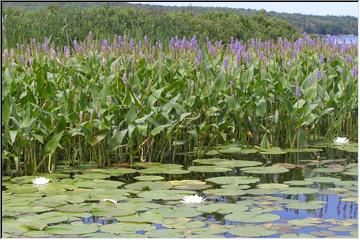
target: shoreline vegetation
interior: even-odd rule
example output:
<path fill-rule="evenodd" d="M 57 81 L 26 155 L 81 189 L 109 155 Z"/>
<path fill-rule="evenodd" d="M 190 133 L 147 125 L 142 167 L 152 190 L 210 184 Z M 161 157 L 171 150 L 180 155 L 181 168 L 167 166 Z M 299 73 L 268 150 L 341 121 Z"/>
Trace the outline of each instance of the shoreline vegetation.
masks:
<path fill-rule="evenodd" d="M 2 89 L 3 114 L 2 118 L 3 156 L 3 170 L 13 170 L 27 174 L 38 172 L 52 172 L 58 162 L 73 165 L 85 162 L 95 162 L 99 168 L 114 162 L 161 162 L 165 159 L 174 159 L 176 154 L 228 144 L 249 148 L 256 146 L 266 149 L 273 147 L 289 148 L 308 147 L 310 141 L 317 140 L 329 143 L 337 136 L 346 136 L 352 141 L 357 142 L 357 110 L 358 106 L 357 89 L 357 44 L 340 44 L 313 38 L 306 34 L 293 42 L 285 39 L 269 40 L 252 39 L 244 42 L 233 38 L 228 45 L 218 41 L 200 41 L 195 36 L 188 38 L 172 37 L 165 43 L 159 41 L 153 42 L 146 36 L 139 41 L 115 35 L 110 39 L 96 40 L 90 31 L 85 41 L 72 40 L 70 45 L 56 45 L 51 37 L 41 42 L 34 40 L 27 44 L 19 44 L 14 48 L 2 50 Z"/>

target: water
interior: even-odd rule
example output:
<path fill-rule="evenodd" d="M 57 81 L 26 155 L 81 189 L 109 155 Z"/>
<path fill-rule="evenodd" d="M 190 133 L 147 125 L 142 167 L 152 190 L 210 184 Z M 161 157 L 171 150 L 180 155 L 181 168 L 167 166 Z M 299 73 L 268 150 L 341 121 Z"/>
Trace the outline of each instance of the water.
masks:
<path fill-rule="evenodd" d="M 72 237 L 212 237 L 222 238 L 243 237 L 268 237 L 293 236 L 287 234 L 308 234 L 314 237 L 357 237 L 358 220 L 357 185 L 357 173 L 351 171 L 357 168 L 357 154 L 325 148 L 323 152 L 309 153 L 289 153 L 282 155 L 268 155 L 254 154 L 246 155 L 236 154 L 215 156 L 224 159 L 245 159 L 253 162 L 258 161 L 267 166 L 273 166 L 276 170 L 285 165 L 290 171 L 277 174 L 258 174 L 244 173 L 244 168 L 234 168 L 230 171 L 218 172 L 190 172 L 179 174 L 166 174 L 168 170 L 181 168 L 183 163 L 184 170 L 193 165 L 192 156 L 179 156 L 173 164 L 152 166 L 144 164 L 135 168 L 141 172 L 143 168 L 152 169 L 152 175 L 163 176 L 164 180 L 154 181 L 137 181 L 134 177 L 144 175 L 138 172 L 130 173 L 120 169 L 83 169 L 81 173 L 56 175 L 46 187 L 35 187 L 30 183 L 33 176 L 8 179 L 3 177 L 3 237 L 29 237 L 33 236 Z M 273 193 L 255 194 L 249 190 L 260 188 L 260 184 L 281 183 L 294 180 L 317 179 L 313 177 L 332 177 L 328 183 L 314 183 L 303 188 L 317 190 L 314 194 L 283 194 L 286 189 L 294 190 L 295 186 L 285 187 L 281 185 L 271 185 Z M 208 189 L 220 189 L 222 185 L 218 185 L 207 179 L 220 176 L 246 176 L 259 178 L 259 183 L 248 183 L 242 190 L 235 188 L 230 191 L 233 195 L 227 196 L 207 194 Z M 189 193 L 206 197 L 206 201 L 200 204 L 186 205 L 180 202 L 183 195 L 178 196 L 172 195 L 178 183 L 183 189 L 195 189 L 200 185 L 209 185 L 208 188 Z M 234 203 L 237 209 L 243 207 L 247 210 L 223 212 L 202 212 L 199 207 L 214 203 L 222 203 L 228 206 Z M 309 209 L 309 205 L 293 208 L 290 203 L 299 204 L 322 201 L 320 206 Z M 229 166 L 229 161 L 217 160 L 219 164 L 204 169 L 212 171 L 217 168 Z M 253 221 L 242 217 L 242 214 L 257 213 Z M 118 204 L 98 201 L 105 198 L 118 199 Z M 228 220 L 230 214 L 237 214 L 239 221 Z M 197 180 L 182 185 L 175 180 Z M 60 228 L 55 228 L 59 224 L 71 227 L 65 231 Z M 142 197 L 141 193 L 154 193 L 158 193 L 150 197 Z M 139 182 L 144 185 L 143 190 L 132 184 Z M 22 227 L 26 223 L 34 229 L 30 231 Z M 336 162 L 325 161 L 328 159 L 339 159 Z M 162 191 L 167 191 L 164 196 L 160 197 Z M 252 229 L 248 233 L 243 227 Z M 139 223 L 143 224 L 139 229 Z M 236 228 L 242 228 L 240 232 Z M 45 214 L 56 214 L 51 216 Z"/>
<path fill-rule="evenodd" d="M 324 39 L 325 37 L 325 41 L 328 42 L 330 41 L 333 42 L 337 44 L 357 44 L 358 42 L 358 36 L 350 35 L 345 35 L 341 36 L 333 35 L 332 36 L 328 35 L 327 36 L 323 36 Z"/>

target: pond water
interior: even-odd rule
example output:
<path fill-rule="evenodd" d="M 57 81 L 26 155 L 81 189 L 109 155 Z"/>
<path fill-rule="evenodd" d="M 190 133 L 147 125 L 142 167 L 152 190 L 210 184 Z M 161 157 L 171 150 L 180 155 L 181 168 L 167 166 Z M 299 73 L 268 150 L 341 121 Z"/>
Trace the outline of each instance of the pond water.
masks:
<path fill-rule="evenodd" d="M 3 237 L 93 237 L 102 238 L 119 237 L 134 238 L 155 237 L 160 238 L 187 237 L 196 238 L 269 237 L 274 238 L 281 237 L 294 238 L 343 237 L 354 238 L 358 236 L 358 195 L 357 144 L 349 144 L 344 147 L 334 146 L 329 148 L 318 145 L 308 149 L 245 149 L 238 146 L 226 146 L 208 151 L 200 158 L 193 153 L 180 153 L 174 162 L 161 163 L 137 163 L 131 166 L 115 168 L 97 169 L 89 165 L 81 170 L 60 166 L 61 171 L 53 174 L 39 174 L 50 179 L 49 183 L 43 186 L 32 185 L 33 176 L 12 177 L 2 176 L 3 218 Z M 206 198 L 202 203 L 185 204 L 181 202 L 183 196 L 196 195 Z M 118 202 L 102 201 L 105 199 L 112 199 Z"/>

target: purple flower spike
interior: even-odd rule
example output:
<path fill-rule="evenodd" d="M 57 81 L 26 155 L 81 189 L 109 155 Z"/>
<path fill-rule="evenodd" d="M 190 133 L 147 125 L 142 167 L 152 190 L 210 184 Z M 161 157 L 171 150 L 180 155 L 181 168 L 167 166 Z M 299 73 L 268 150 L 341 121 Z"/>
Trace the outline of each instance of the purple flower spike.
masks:
<path fill-rule="evenodd" d="M 230 57 L 226 56 L 223 61 L 224 70 L 226 71 L 228 67 L 229 62 L 229 58 Z"/>
<path fill-rule="evenodd" d="M 321 53 L 320 55 L 320 64 L 323 64 L 324 62 L 324 57 Z"/>
<path fill-rule="evenodd" d="M 295 89 L 295 95 L 297 99 L 300 99 L 302 95 L 302 92 L 299 86 L 297 85 Z"/>
<path fill-rule="evenodd" d="M 354 66 L 351 70 L 351 74 L 354 79 L 358 74 L 356 73 L 358 73 L 357 66 Z"/>
<path fill-rule="evenodd" d="M 202 58 L 202 54 L 201 50 L 199 50 L 197 55 L 195 59 L 195 64 L 197 68 L 200 64 Z"/>
<path fill-rule="evenodd" d="M 248 65 L 251 63 L 251 55 L 249 51 L 247 51 L 246 57 L 246 61 Z"/>
<path fill-rule="evenodd" d="M 135 43 L 134 39 L 130 39 L 129 43 L 130 49 L 134 50 L 133 49 L 135 48 Z"/>
<path fill-rule="evenodd" d="M 63 53 L 64 51 L 64 56 L 65 58 L 69 58 L 70 56 L 70 52 L 67 46 L 64 46 Z"/>
<path fill-rule="evenodd" d="M 46 37 L 43 44 L 43 49 L 45 53 L 47 53 L 49 49 L 49 41 L 47 37 Z"/>

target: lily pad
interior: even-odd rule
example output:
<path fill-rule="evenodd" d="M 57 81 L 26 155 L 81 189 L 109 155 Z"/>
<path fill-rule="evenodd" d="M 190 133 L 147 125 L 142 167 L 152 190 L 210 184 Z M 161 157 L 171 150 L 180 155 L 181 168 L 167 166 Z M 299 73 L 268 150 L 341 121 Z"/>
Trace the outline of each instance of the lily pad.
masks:
<path fill-rule="evenodd" d="M 337 167 L 335 168 L 329 167 L 325 168 L 317 168 L 313 169 L 314 172 L 319 173 L 337 173 L 342 172 L 344 171 L 344 167 Z"/>
<path fill-rule="evenodd" d="M 160 208 L 152 210 L 152 213 L 159 214 L 163 217 L 166 218 L 171 218 L 188 217 L 192 217 L 201 215 L 202 213 L 194 208 L 188 207 L 164 207 Z"/>
<path fill-rule="evenodd" d="M 302 219 L 296 219 L 288 220 L 288 223 L 292 225 L 300 226 L 304 227 L 317 225 L 321 223 L 322 222 L 321 219 L 311 218 L 306 218 Z"/>
<path fill-rule="evenodd" d="M 284 154 L 288 153 L 286 152 L 281 149 L 277 147 L 273 147 L 271 148 L 261 148 L 260 150 L 260 154 L 271 155 L 278 155 Z"/>
<path fill-rule="evenodd" d="M 260 226 L 237 226 L 227 231 L 231 234 L 236 236 L 245 237 L 264 237 L 273 235 L 277 233 L 276 231 L 270 230 L 264 227 Z"/>
<path fill-rule="evenodd" d="M 268 222 L 275 221 L 279 219 L 281 217 L 275 214 L 267 213 L 264 214 L 255 212 L 246 212 L 238 211 L 236 212 L 235 212 L 225 216 L 225 220 L 236 222 L 253 223 Z"/>
<path fill-rule="evenodd" d="M 141 176 L 133 177 L 137 180 L 142 181 L 155 181 L 162 180 L 165 178 L 161 176 L 151 175 L 144 175 L 146 176 Z"/>
<path fill-rule="evenodd" d="M 166 182 L 158 181 L 141 181 L 135 183 L 129 184 L 125 186 L 126 189 L 145 190 L 162 190 L 169 189 L 173 187 L 170 183 Z"/>
<path fill-rule="evenodd" d="M 152 224 L 142 223 L 132 223 L 118 222 L 120 223 L 116 223 L 104 225 L 100 227 L 100 230 L 103 232 L 116 234 L 120 234 L 135 233 L 138 231 L 147 231 L 154 230 L 155 228 L 155 226 L 150 225 Z"/>
<path fill-rule="evenodd" d="M 245 211 L 249 208 L 246 205 L 237 203 L 236 204 L 226 203 L 214 203 L 212 204 L 204 205 L 197 208 L 198 211 L 208 213 L 212 213 L 227 214 L 238 211 Z"/>
<path fill-rule="evenodd" d="M 314 182 L 308 180 L 304 181 L 306 180 L 296 180 L 292 181 L 286 181 L 283 183 L 291 186 L 305 186 L 312 185 Z"/>
<path fill-rule="evenodd" d="M 99 228 L 98 225 L 94 224 L 84 224 L 78 223 L 76 224 L 61 224 L 47 227 L 46 232 L 52 234 L 58 234 L 60 235 L 65 234 L 69 235 L 70 234 L 85 234 L 90 233 L 97 232 Z"/>
<path fill-rule="evenodd" d="M 324 204 L 327 202 L 319 201 L 309 201 L 309 202 L 291 203 L 288 204 L 284 207 L 291 209 L 304 209 L 308 210 L 315 209 L 319 209 L 324 207 Z"/>
<path fill-rule="evenodd" d="M 85 179 L 89 180 L 98 179 L 102 179 L 109 178 L 110 176 L 106 174 L 102 173 L 86 173 L 82 174 L 79 174 L 75 175 L 74 179 Z"/>
<path fill-rule="evenodd" d="M 246 176 L 224 176 L 222 177 L 215 177 L 206 179 L 206 181 L 221 185 L 224 184 L 239 184 L 239 185 L 243 184 L 243 185 L 256 183 L 257 182 L 260 180 L 257 178 Z"/>
<path fill-rule="evenodd" d="M 74 185 L 78 187 L 85 188 L 95 189 L 102 188 L 116 188 L 120 187 L 125 184 L 125 183 L 118 181 L 114 181 L 98 179 L 96 179 L 92 181 L 84 180 L 86 181 L 79 180 L 74 182 Z"/>
<path fill-rule="evenodd" d="M 318 190 L 313 188 L 294 187 L 292 188 L 288 188 L 280 189 L 279 191 L 283 194 L 293 195 L 308 194 L 313 194 L 318 192 Z"/>
<path fill-rule="evenodd" d="M 182 190 L 156 190 L 154 191 L 148 191 L 142 192 L 137 195 L 140 197 L 147 198 L 157 200 L 178 200 L 183 198 L 184 196 L 189 195 L 193 195 L 197 192 L 192 191 Z"/>
<path fill-rule="evenodd" d="M 237 160 L 233 160 L 229 161 L 220 162 L 222 161 L 220 161 L 215 164 L 216 166 L 228 168 L 235 168 L 252 167 L 262 165 L 262 163 L 260 162 L 255 161 Z"/>
<path fill-rule="evenodd" d="M 231 168 L 218 167 L 212 166 L 192 166 L 188 168 L 189 171 L 196 172 L 208 172 L 212 173 L 221 172 L 226 172 L 231 171 Z"/>
<path fill-rule="evenodd" d="M 318 148 L 286 148 L 288 149 L 283 149 L 283 151 L 290 153 L 312 153 L 324 151 L 322 149 Z"/>
<path fill-rule="evenodd" d="M 186 230 L 178 229 L 156 229 L 158 230 L 150 231 L 146 232 L 145 235 L 146 237 L 151 238 L 182 238 L 190 236 L 190 233 L 187 233 Z"/>
<path fill-rule="evenodd" d="M 289 187 L 288 185 L 284 184 L 268 183 L 270 184 L 259 184 L 257 187 L 260 189 L 271 189 L 275 190 L 287 188 Z"/>
<path fill-rule="evenodd" d="M 107 168 L 109 169 L 105 169 L 102 171 L 106 174 L 113 176 L 119 176 L 127 174 L 132 174 L 137 172 L 137 170 L 130 168 Z"/>
<path fill-rule="evenodd" d="M 285 173 L 289 171 L 289 170 L 283 167 L 270 166 L 268 167 L 254 167 L 244 168 L 240 170 L 244 172 L 246 173 L 255 174 L 274 174 Z"/>
<path fill-rule="evenodd" d="M 307 238 L 315 238 L 315 236 L 308 234 L 298 233 L 300 234 L 295 233 L 291 233 L 293 234 L 283 234 L 279 237 L 282 238 L 302 238 L 300 239 Z"/>
<path fill-rule="evenodd" d="M 211 158 L 207 159 L 196 159 L 192 161 L 195 163 L 206 165 L 215 165 L 220 162 L 225 162 L 229 161 L 228 159 L 214 158 Z"/>
<path fill-rule="evenodd" d="M 308 178 L 304 179 L 307 181 L 311 181 L 317 183 L 333 183 L 341 181 L 342 180 L 338 178 L 328 177 L 313 177 L 312 178 Z"/>
<path fill-rule="evenodd" d="M 276 194 L 279 192 L 273 189 L 247 189 L 249 190 L 245 190 L 246 194 L 257 195 L 271 195 Z"/>
<path fill-rule="evenodd" d="M 143 223 L 153 223 L 162 224 L 163 222 L 163 217 L 161 214 L 150 212 L 152 211 L 146 211 L 148 212 L 141 213 L 128 216 L 117 217 L 116 219 L 122 222 L 126 222 Z"/>
<path fill-rule="evenodd" d="M 210 195 L 221 196 L 239 196 L 244 195 L 247 193 L 241 190 L 234 191 L 234 189 L 229 189 L 221 188 L 219 189 L 209 189 L 204 191 L 203 193 Z"/>

